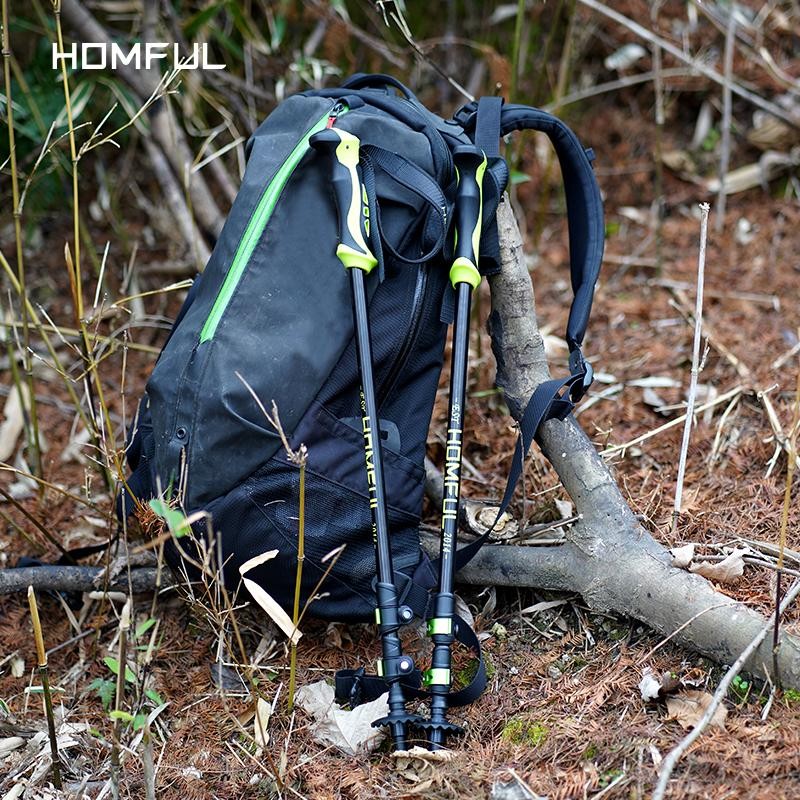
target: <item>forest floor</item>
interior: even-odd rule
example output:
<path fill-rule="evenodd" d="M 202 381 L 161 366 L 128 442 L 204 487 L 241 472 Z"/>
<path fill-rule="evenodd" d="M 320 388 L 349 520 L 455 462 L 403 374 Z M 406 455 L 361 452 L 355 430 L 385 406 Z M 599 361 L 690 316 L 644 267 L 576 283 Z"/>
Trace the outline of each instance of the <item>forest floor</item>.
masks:
<path fill-rule="evenodd" d="M 274 706 L 266 748 L 255 753 L 251 701 L 216 687 L 212 677 L 219 639 L 218 616 L 174 593 L 136 597 L 131 661 L 149 659 L 128 688 L 127 703 L 139 696 L 147 711 L 157 703 L 140 695 L 144 683 L 168 704 L 151 724 L 158 798 L 442 798 L 525 797 L 523 786 L 551 800 L 649 797 L 661 759 L 686 733 L 663 702 L 644 702 L 638 687 L 646 668 L 673 675 L 684 687 L 714 692 L 722 668 L 666 642 L 639 622 L 593 612 L 578 597 L 526 591 L 464 589 L 491 668 L 489 689 L 475 705 L 452 714 L 468 731 L 445 760 L 396 762 L 385 743 L 376 755 L 352 757 L 315 742 L 311 719 L 286 708 L 289 659 L 283 638 L 254 614 L 238 611 L 248 657 L 256 659 L 260 693 Z M 778 544 L 787 459 L 775 456 L 775 434 L 759 392 L 766 393 L 785 432 L 791 427 L 798 355 L 774 366 L 799 340 L 800 206 L 779 198 L 779 182 L 767 193 L 760 188 L 729 197 L 725 229 L 717 234 L 712 213 L 707 256 L 705 318 L 711 337 L 700 380 L 703 403 L 740 387 L 737 397 L 699 415 L 689 448 L 684 509 L 676 535 L 670 528 L 682 423 L 655 435 L 611 458 L 612 469 L 635 513 L 659 540 L 671 546 L 695 542 L 698 551 L 713 557 L 745 539 Z M 652 125 L 617 104 L 596 107 L 574 127 L 598 152 L 597 174 L 607 200 L 607 257 L 596 297 L 586 351 L 599 376 L 577 419 L 600 449 L 632 441 L 680 415 L 689 380 L 699 228 L 698 203 L 712 198 L 667 171 L 659 266 L 649 199 L 653 196 Z M 772 692 L 769 685 L 738 683 L 726 701 L 727 720 L 703 734 L 676 769 L 668 798 L 795 798 L 800 796 L 800 692 Z M 61 597 L 39 595 L 58 716 L 73 726 L 62 729 L 65 770 L 71 790 L 96 799 L 107 782 L 113 725 L 102 699 L 114 677 L 104 659 L 117 657 L 119 600 Z M 14 785 L 39 785 L 23 796 L 47 797 L 46 744 L 36 737 L 4 752 L 8 736 L 46 729 L 40 697 L 27 689 L 38 682 L 27 601 L 20 595 L 0 596 L 0 797 L 16 798 Z M 489 337 L 475 326 L 465 455 L 472 466 L 464 493 L 475 500 L 499 497 L 515 433 L 493 388 Z M 540 325 L 555 338 L 562 332 L 570 298 L 563 217 L 539 194 L 547 176 L 531 160 L 532 148 L 519 166 L 535 178 L 517 190 L 526 215 Z M 371 663 L 379 650 L 373 626 L 307 623 L 298 650 L 298 685 L 332 677 L 334 669 Z M 89 488 L 92 504 L 82 506 L 52 490 L 21 503 L 68 547 L 103 541 L 113 516 L 112 501 L 95 476 Z M 49 445 L 44 469 L 49 478 L 83 496 L 88 470 L 70 448 L 73 414 L 51 377 L 42 380 L 42 431 Z M 55 219 L 28 260 L 41 304 L 65 321 L 62 252 L 70 221 Z M 103 381 L 114 419 L 129 418 L 154 358 L 152 353 L 117 349 L 104 364 Z M 567 499 L 548 463 L 534 453 L 527 470 L 528 512 L 535 521 L 553 518 L 554 498 Z M 22 554 L 52 560 L 58 556 L 17 509 L 3 509 L 32 539 L 27 543 L 10 524 L 0 529 L 0 566 L 12 566 Z M 719 584 L 720 590 L 769 614 L 774 602 L 774 569 L 749 562 L 739 582 Z M 122 723 L 122 796 L 144 798 L 140 735 Z M 157 245 L 140 249 L 136 262 L 142 291 L 170 282 L 158 272 L 170 255 Z M 441 463 L 447 383 L 444 375 L 431 429 L 430 456 Z M 163 329 L 132 329 L 132 341 L 153 347 L 163 341 Z M 147 298 L 148 313 L 173 315 L 177 299 Z M 796 502 L 789 520 L 788 547 L 800 550 Z M 556 374 L 564 370 L 565 355 L 553 337 L 551 363 Z M 683 148 L 686 144 L 668 129 L 664 147 Z M 739 147 L 733 153 L 743 164 L 759 155 Z M 412 633 L 408 649 L 421 652 L 424 644 Z M 99 229 L 96 242 L 114 236 Z M 524 611 L 544 600 L 550 607 Z M 5 488 L 19 478 L 2 478 Z"/>

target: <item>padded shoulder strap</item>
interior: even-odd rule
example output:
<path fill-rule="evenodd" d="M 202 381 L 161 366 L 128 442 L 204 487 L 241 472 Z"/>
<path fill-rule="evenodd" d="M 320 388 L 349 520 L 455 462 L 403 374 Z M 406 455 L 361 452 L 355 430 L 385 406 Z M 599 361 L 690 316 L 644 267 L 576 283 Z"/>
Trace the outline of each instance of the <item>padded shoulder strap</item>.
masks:
<path fill-rule="evenodd" d="M 603 207 L 599 188 L 592 167 L 594 151 L 582 147 L 576 135 L 562 120 L 541 110 L 526 106 L 508 105 L 503 108 L 501 128 L 503 136 L 515 130 L 530 129 L 541 131 L 548 135 L 558 156 L 565 187 L 568 215 L 572 288 L 574 295 L 567 328 L 567 341 L 571 351 L 580 348 L 587 327 L 596 282 L 598 278 L 602 260 L 605 234 Z"/>
<path fill-rule="evenodd" d="M 571 277 L 574 299 L 570 312 L 566 337 L 571 352 L 580 350 L 590 314 L 594 291 L 602 260 L 605 232 L 602 200 L 592 167 L 593 151 L 584 149 L 576 136 L 564 122 L 551 114 L 532 107 L 520 105 L 503 105 L 500 117 L 500 132 L 503 136 L 515 130 L 531 129 L 547 133 L 558 156 L 566 191 L 569 230 Z M 456 117 L 471 136 L 476 137 L 481 131 L 479 103 L 471 103 L 463 108 Z"/>

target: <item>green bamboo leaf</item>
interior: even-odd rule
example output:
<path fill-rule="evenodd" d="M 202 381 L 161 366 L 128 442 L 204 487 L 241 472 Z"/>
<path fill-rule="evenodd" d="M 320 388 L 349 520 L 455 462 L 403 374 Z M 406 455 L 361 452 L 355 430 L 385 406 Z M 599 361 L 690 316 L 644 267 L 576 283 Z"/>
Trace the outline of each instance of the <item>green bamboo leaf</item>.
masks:
<path fill-rule="evenodd" d="M 114 675 L 118 675 L 120 668 L 119 661 L 111 656 L 104 657 L 104 662 Z M 130 667 L 126 665 L 125 670 L 125 679 L 127 682 L 134 683 L 136 679 L 135 674 Z"/>
<path fill-rule="evenodd" d="M 188 39 L 194 38 L 198 31 L 210 22 L 217 14 L 221 10 L 225 7 L 225 3 L 213 3 L 203 9 L 189 19 L 184 25 L 184 33 Z"/>
<path fill-rule="evenodd" d="M 157 621 L 155 618 L 149 618 L 137 626 L 134 633 L 134 638 L 137 639 L 141 638 L 143 635 L 155 625 Z"/>

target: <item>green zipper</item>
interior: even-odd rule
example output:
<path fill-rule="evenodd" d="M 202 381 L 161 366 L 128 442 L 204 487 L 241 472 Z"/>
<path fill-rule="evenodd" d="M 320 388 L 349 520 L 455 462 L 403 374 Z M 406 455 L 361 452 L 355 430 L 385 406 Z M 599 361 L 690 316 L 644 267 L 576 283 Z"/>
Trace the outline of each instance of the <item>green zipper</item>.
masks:
<path fill-rule="evenodd" d="M 309 129 L 297 143 L 294 148 L 265 189 L 254 212 L 249 220 L 223 283 L 200 333 L 200 344 L 212 339 L 257 244 L 273 212 L 279 198 L 286 184 L 308 149 L 308 140 L 315 133 L 325 128 L 334 113 L 335 105 Z M 338 111 L 339 115 L 345 113 L 346 107 Z"/>

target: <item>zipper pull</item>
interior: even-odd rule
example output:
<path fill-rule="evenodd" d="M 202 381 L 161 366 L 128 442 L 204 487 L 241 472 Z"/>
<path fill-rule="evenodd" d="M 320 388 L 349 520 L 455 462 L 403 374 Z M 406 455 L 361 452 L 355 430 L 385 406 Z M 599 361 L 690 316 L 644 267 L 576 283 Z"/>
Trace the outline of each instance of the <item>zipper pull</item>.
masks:
<path fill-rule="evenodd" d="M 329 129 L 333 127 L 339 115 L 347 108 L 346 104 L 342 103 L 341 101 L 337 101 L 331 109 L 329 113 L 328 119 L 326 127 Z"/>

